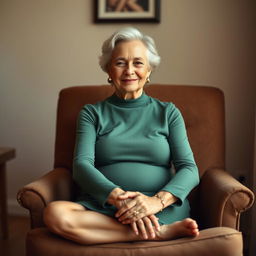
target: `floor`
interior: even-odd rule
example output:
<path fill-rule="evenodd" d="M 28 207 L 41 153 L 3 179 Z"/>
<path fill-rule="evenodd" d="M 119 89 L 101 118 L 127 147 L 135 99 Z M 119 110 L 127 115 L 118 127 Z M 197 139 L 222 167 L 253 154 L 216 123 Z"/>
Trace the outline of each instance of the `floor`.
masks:
<path fill-rule="evenodd" d="M 25 236 L 30 227 L 29 221 L 29 217 L 13 216 L 9 216 L 8 218 L 9 230 L 9 238 L 5 240 L 1 239 L 0 242 L 0 255 L 3 256 L 25 256 Z"/>

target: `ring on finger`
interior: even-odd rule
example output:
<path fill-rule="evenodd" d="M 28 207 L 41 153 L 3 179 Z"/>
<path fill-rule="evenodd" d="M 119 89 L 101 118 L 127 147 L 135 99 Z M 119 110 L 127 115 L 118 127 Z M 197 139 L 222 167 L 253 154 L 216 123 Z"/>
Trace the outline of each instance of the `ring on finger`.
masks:
<path fill-rule="evenodd" d="M 141 212 L 138 211 L 134 211 L 133 214 L 135 217 Z"/>

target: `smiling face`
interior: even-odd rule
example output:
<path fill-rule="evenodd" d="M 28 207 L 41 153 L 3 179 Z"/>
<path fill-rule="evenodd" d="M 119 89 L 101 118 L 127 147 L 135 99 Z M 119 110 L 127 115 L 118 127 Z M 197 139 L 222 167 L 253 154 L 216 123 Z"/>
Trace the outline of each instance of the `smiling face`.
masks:
<path fill-rule="evenodd" d="M 142 94 L 144 86 L 151 72 L 150 67 L 148 60 L 147 53 L 147 49 L 145 45 L 141 41 L 137 40 L 132 40 L 130 41 L 123 41 L 118 43 L 113 51 L 112 56 L 110 63 L 108 67 L 108 73 L 113 82 L 112 82 L 115 88 L 117 96 L 126 99 L 133 99 L 138 98 Z"/>

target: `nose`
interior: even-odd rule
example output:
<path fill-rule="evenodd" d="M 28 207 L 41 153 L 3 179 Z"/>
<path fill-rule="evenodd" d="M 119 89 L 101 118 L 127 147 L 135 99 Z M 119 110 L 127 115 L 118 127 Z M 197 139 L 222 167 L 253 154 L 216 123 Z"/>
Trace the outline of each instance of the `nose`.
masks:
<path fill-rule="evenodd" d="M 132 64 L 133 63 L 129 63 L 127 66 L 126 71 L 125 69 L 125 73 L 128 75 L 130 75 L 134 74 L 134 68 Z"/>

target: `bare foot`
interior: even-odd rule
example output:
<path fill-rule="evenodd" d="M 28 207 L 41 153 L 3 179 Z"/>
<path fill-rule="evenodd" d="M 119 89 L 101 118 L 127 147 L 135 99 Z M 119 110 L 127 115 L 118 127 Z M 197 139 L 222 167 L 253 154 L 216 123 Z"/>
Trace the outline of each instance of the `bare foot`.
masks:
<path fill-rule="evenodd" d="M 161 229 L 157 235 L 158 239 L 161 240 L 175 239 L 177 238 L 189 236 L 197 236 L 199 233 L 198 226 L 195 220 L 194 220 L 190 218 L 186 218 L 186 219 L 172 223 L 173 224 L 165 225 L 161 226 Z"/>

